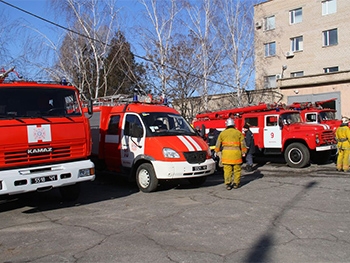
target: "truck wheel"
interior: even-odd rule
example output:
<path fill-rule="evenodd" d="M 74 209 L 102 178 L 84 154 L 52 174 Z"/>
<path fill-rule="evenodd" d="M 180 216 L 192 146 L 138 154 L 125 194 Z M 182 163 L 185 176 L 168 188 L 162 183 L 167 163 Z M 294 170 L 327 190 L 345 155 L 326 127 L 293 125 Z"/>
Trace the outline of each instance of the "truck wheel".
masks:
<path fill-rule="evenodd" d="M 139 188 L 142 192 L 147 192 L 145 193 L 151 192 L 156 190 L 158 185 L 158 180 L 155 174 L 153 167 L 150 163 L 142 163 L 138 168 L 136 174 L 136 181 Z"/>
<path fill-rule="evenodd" d="M 193 186 L 197 187 L 203 185 L 207 178 L 207 176 L 201 176 L 203 177 L 198 177 L 188 178 L 188 180 L 192 186 Z"/>
<path fill-rule="evenodd" d="M 293 143 L 288 146 L 287 147 L 284 153 L 284 157 L 286 162 L 287 162 L 287 165 L 293 168 L 302 168 L 309 164 L 310 158 L 310 153 L 308 149 L 304 144 L 300 143 Z"/>
<path fill-rule="evenodd" d="M 60 192 L 61 195 L 63 200 L 68 201 L 74 201 L 79 197 L 80 191 L 80 185 L 78 184 L 73 184 L 75 185 L 70 185 L 61 187 L 59 188 Z"/>

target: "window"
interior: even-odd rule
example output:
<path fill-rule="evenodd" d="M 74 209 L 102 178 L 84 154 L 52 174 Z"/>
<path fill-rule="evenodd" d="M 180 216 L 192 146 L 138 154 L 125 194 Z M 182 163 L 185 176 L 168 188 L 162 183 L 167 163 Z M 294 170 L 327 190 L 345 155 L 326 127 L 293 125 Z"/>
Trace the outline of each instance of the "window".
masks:
<path fill-rule="evenodd" d="M 331 30 L 323 31 L 323 45 L 326 46 L 336 45 L 338 44 L 337 33 L 337 29 L 333 29 Z"/>
<path fill-rule="evenodd" d="M 299 36 L 297 37 L 289 39 L 291 40 L 291 48 L 290 50 L 294 52 L 295 51 L 302 51 L 303 49 L 303 36 Z"/>
<path fill-rule="evenodd" d="M 324 73 L 328 73 L 335 72 L 339 71 L 339 67 L 337 66 L 333 67 L 324 68 Z"/>
<path fill-rule="evenodd" d="M 271 30 L 275 29 L 275 16 L 272 16 L 265 18 L 265 30 Z"/>
<path fill-rule="evenodd" d="M 296 72 L 292 72 L 290 75 L 290 77 L 299 77 L 304 76 L 304 72 L 303 71 L 300 71 Z"/>
<path fill-rule="evenodd" d="M 124 129 L 124 135 L 140 138 L 143 136 L 143 127 L 141 122 L 137 115 L 129 114 L 126 117 L 126 119 Z"/>
<path fill-rule="evenodd" d="M 118 115 L 114 116 L 111 116 L 107 132 L 107 134 L 116 135 L 118 135 L 120 116 Z"/>
<path fill-rule="evenodd" d="M 247 123 L 252 127 L 258 127 L 258 118 L 256 117 L 250 117 L 249 119 L 249 117 L 245 119 L 244 122 Z"/>
<path fill-rule="evenodd" d="M 266 126 L 277 126 L 277 122 L 278 118 L 277 116 L 266 116 Z"/>
<path fill-rule="evenodd" d="M 265 57 L 272 56 L 274 56 L 276 53 L 276 46 L 275 42 L 272 42 L 268 43 L 264 45 L 265 47 Z"/>
<path fill-rule="evenodd" d="M 325 0 L 323 1 L 322 2 L 322 15 L 326 15 L 336 13 L 337 5 L 336 0 Z"/>
<path fill-rule="evenodd" d="M 264 83 L 265 81 L 264 86 L 266 88 L 272 88 L 276 87 L 276 75 L 273 75 L 269 76 L 265 76 L 264 79 Z"/>
<path fill-rule="evenodd" d="M 294 24 L 302 22 L 302 8 L 299 8 L 297 9 L 292 10 L 289 12 L 290 16 L 290 24 Z"/>

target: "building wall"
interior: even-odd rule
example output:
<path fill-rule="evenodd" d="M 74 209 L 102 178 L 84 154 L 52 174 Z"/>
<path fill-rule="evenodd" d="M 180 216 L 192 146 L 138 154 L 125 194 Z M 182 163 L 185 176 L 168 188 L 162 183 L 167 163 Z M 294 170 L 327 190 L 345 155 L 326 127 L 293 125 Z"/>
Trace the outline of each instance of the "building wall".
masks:
<path fill-rule="evenodd" d="M 262 89 L 266 83 L 263 77 L 276 75 L 282 79 L 276 81 L 275 87 L 284 95 L 284 101 L 287 102 L 289 96 L 296 96 L 315 95 L 319 93 L 324 94 L 335 92 L 339 92 L 341 101 L 349 98 L 350 76 L 348 72 L 350 69 L 350 24 L 348 16 L 348 10 L 350 10 L 350 0 L 336 0 L 337 9 L 335 13 L 326 15 L 322 15 L 322 0 L 295 0 L 291 1 L 283 0 L 271 0 L 255 6 L 255 21 L 257 26 L 255 32 L 256 89 Z M 338 44 L 331 46 L 323 46 L 323 31 L 335 28 L 338 30 Z M 303 36 L 303 47 L 302 51 L 295 51 L 293 57 L 286 57 L 286 53 L 291 51 L 291 43 L 290 39 L 299 36 Z M 302 8 L 302 22 L 295 24 L 290 24 L 289 19 L 289 11 L 298 8 Z M 273 56 L 265 57 L 264 43 L 268 43 L 276 41 L 276 54 Z M 339 102 L 338 109 L 341 115 L 350 116 L 350 104 Z M 275 29 L 271 30 L 265 30 L 265 18 L 270 16 L 275 16 Z M 339 72 L 333 73 L 324 73 L 324 68 L 330 67 L 339 66 Z M 303 71 L 305 76 L 295 78 L 291 76 L 291 72 Z M 294 93 L 297 86 L 298 94 Z"/>

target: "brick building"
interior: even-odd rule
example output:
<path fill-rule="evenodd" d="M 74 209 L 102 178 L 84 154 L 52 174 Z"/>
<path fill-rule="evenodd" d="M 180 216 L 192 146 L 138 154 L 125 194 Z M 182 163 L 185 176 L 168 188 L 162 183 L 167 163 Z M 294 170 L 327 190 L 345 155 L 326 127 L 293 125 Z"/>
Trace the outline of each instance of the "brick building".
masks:
<path fill-rule="evenodd" d="M 336 101 L 326 106 L 337 109 L 337 117 L 350 116 L 350 105 L 348 101 L 350 97 L 350 24 L 348 14 L 350 7 L 350 0 L 269 0 L 254 6 L 255 36 L 255 47 L 256 89 L 272 88 L 283 95 L 282 103 L 290 103 L 296 101 L 318 101 L 336 98 Z"/>

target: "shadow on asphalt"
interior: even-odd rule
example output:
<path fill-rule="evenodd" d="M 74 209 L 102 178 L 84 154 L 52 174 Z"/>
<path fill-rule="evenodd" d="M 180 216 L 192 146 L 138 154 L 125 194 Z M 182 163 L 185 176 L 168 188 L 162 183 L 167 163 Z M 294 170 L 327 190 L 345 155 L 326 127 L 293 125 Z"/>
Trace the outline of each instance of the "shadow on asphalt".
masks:
<path fill-rule="evenodd" d="M 110 173 L 99 173 L 96 177 L 95 181 L 81 183 L 81 189 L 79 197 L 76 201 L 63 201 L 60 194 L 59 189 L 55 189 L 45 192 L 35 192 L 20 194 L 21 195 L 10 196 L 5 199 L 0 200 L 0 213 L 3 212 L 27 207 L 28 209 L 22 212 L 28 214 L 64 208 L 84 205 L 128 196 L 140 192 L 135 182 L 128 182 L 127 178 Z M 212 187 L 217 185 L 224 184 L 223 174 L 221 170 L 212 175 L 208 176 L 205 182 L 200 186 L 193 186 L 187 179 L 175 180 L 160 180 L 157 192 L 166 191 L 173 189 L 178 190 L 182 190 L 198 188 Z M 241 183 L 242 187 L 250 182 L 263 177 L 263 175 L 258 171 L 256 170 L 242 176 Z"/>
<path fill-rule="evenodd" d="M 123 197 L 139 192 L 136 184 L 128 182 L 124 177 L 122 177 L 110 174 L 98 174 L 94 182 L 84 182 L 80 184 L 81 191 L 77 201 L 63 201 L 60 194 L 59 189 L 55 189 L 45 192 L 33 192 L 0 198 L 0 213 L 6 211 L 18 209 L 25 207 L 30 208 L 22 213 L 34 213 L 44 211 L 59 209 L 89 204 Z"/>

